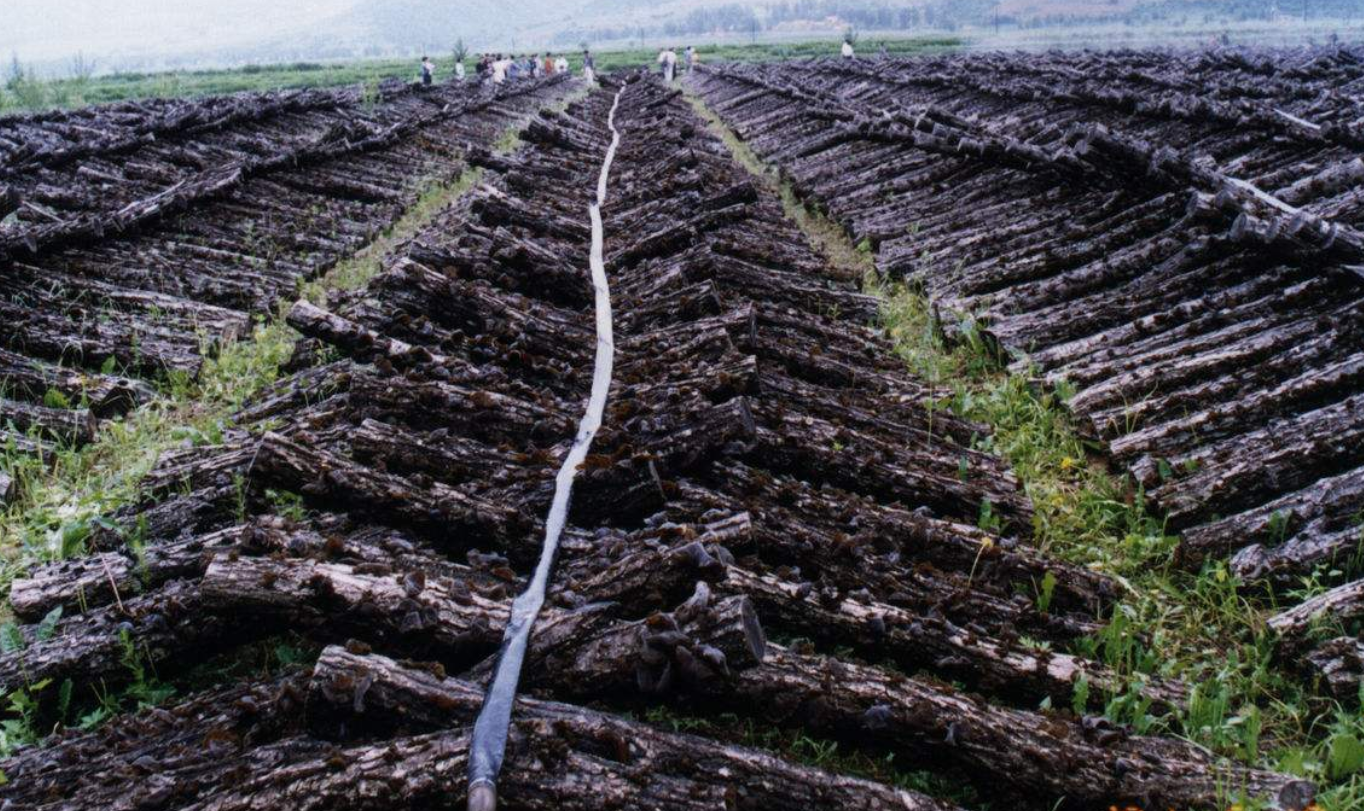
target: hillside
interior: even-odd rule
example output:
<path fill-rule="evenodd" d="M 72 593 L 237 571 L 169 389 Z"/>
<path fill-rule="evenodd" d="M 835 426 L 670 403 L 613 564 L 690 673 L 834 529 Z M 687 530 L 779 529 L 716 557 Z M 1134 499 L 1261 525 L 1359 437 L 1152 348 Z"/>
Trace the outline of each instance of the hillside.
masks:
<path fill-rule="evenodd" d="M 190 69 L 305 60 L 416 56 L 425 51 L 444 54 L 458 38 L 476 50 L 572 49 L 583 43 L 613 47 L 650 45 L 680 37 L 696 42 L 779 41 L 839 37 L 849 28 L 868 33 L 911 35 L 962 31 L 1011 46 L 1010 35 L 1054 28 L 1059 34 L 1041 45 L 1061 43 L 1065 30 L 1102 25 L 1143 30 L 1145 42 L 1188 36 L 1190 27 L 1219 35 L 1228 26 L 1262 23 L 1274 25 L 1274 36 L 1302 39 L 1334 33 L 1337 21 L 1364 18 L 1364 0 L 1314 0 L 1310 3 L 1270 0 L 752 0 L 524 0 L 511 8 L 491 0 L 471 0 L 454 5 L 402 0 L 320 0 L 300 8 L 254 0 L 235 0 L 211 5 L 195 0 L 168 14 L 157 0 L 129 0 L 111 20 L 90 0 L 52 4 L 39 0 L 10 0 L 0 32 L 0 55 L 9 52 L 47 77 L 70 75 L 78 51 L 94 63 L 96 72 Z M 1286 29 L 1279 23 L 1291 20 L 1299 24 L 1316 21 L 1308 30 Z M 1106 38 L 1090 36 L 1082 44 L 1102 44 Z"/>

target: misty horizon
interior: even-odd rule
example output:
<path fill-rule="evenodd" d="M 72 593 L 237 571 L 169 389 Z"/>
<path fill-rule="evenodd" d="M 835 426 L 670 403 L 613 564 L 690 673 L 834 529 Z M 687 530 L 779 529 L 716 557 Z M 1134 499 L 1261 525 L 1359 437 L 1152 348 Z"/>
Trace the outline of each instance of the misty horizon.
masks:
<path fill-rule="evenodd" d="M 1322 18 L 1364 18 L 1364 0 L 1323 0 L 1308 6 L 1264 0 L 1100 0 L 1091 3 L 1061 0 L 764 0 L 743 3 L 726 0 L 524 0 L 511 6 L 492 0 L 464 0 L 457 8 L 407 0 L 306 0 L 285 5 L 273 0 L 8 0 L 0 35 L 0 58 L 13 59 L 47 77 L 69 76 L 80 64 L 94 72 L 171 70 L 281 62 L 447 54 L 458 39 L 473 49 L 571 49 L 582 43 L 650 44 L 681 36 L 703 42 L 836 38 L 845 27 L 909 36 L 916 33 L 965 31 L 983 37 L 1025 33 L 1040 25 L 1107 25 L 1139 30 L 1148 42 L 1174 41 L 1189 25 L 1202 32 L 1247 21 L 1279 34 L 1283 43 L 1336 33 L 1330 26 L 1295 29 L 1297 10 Z M 1105 45 L 1100 39 L 1074 43 L 1078 46 Z M 1004 37 L 1000 47 L 1021 45 Z"/>

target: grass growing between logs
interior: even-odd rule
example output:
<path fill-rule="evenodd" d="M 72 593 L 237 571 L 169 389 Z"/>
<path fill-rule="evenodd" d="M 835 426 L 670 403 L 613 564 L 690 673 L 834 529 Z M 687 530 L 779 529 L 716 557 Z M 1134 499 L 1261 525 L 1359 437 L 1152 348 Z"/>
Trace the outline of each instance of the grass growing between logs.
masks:
<path fill-rule="evenodd" d="M 0 465 L 18 481 L 19 495 L 0 515 L 0 588 L 7 592 L 11 580 L 33 564 L 87 553 L 85 541 L 96 527 L 113 527 L 108 516 L 139 499 L 139 483 L 163 453 L 178 447 L 220 445 L 233 427 L 232 415 L 254 396 L 278 380 L 300 337 L 283 319 L 290 302 L 282 302 L 278 312 L 258 319 L 249 337 L 224 344 L 207 355 L 197 379 L 171 375 L 160 381 L 157 398 L 123 417 L 102 423 L 97 441 L 79 449 L 60 449 L 50 465 L 0 447 Z M 57 725 L 91 728 L 118 713 L 160 703 L 170 697 L 234 678 L 246 671 L 269 673 L 311 661 L 318 652 L 297 639 L 273 639 L 206 662 L 164 682 L 148 659 L 130 645 L 125 657 L 129 684 L 119 690 L 72 696 L 70 684 L 28 683 L 0 696 L 0 759 L 17 746 L 40 742 Z M 483 171 L 469 166 L 455 179 L 431 182 L 397 222 L 318 278 L 301 285 L 297 296 L 324 306 L 329 293 L 360 289 L 382 270 L 385 260 L 479 182 Z M 0 649 L 13 650 L 24 643 L 13 623 L 0 623 Z M 507 127 L 495 148 L 506 153 L 520 145 L 515 136 L 525 121 Z M 581 86 L 546 109 L 561 109 L 590 91 Z"/>
<path fill-rule="evenodd" d="M 86 537 L 114 511 L 137 500 L 139 483 L 164 453 L 176 447 L 220 444 L 231 427 L 231 415 L 256 394 L 278 380 L 299 336 L 283 321 L 287 301 L 270 317 L 258 317 L 249 336 L 229 342 L 208 353 L 197 379 L 171 374 L 158 383 L 158 397 L 127 415 L 103 423 L 97 441 L 84 447 L 60 449 L 48 467 L 29 455 L 7 453 L 2 465 L 18 480 L 19 495 L 0 517 L 0 587 L 6 590 L 13 577 L 33 563 L 84 554 Z M 478 182 L 482 172 L 471 168 L 451 182 L 431 184 L 398 222 L 320 277 L 301 286 L 299 296 L 323 305 L 329 292 L 357 289 L 380 271 L 383 258 L 417 232 L 425 223 Z"/>
<path fill-rule="evenodd" d="M 1079 434 L 1066 406 L 1067 386 L 1041 387 L 1031 375 L 1003 371 L 970 318 L 960 321 L 950 340 L 924 297 L 901 286 L 885 286 L 871 277 L 866 288 L 883 299 L 883 323 L 900 355 L 913 371 L 943 391 L 935 406 L 990 426 L 991 435 L 977 439 L 977 447 L 1008 459 L 1035 506 L 1034 543 L 1054 557 L 1101 571 L 1122 583 L 1126 597 L 1113 609 L 1104 632 L 1077 645 L 1076 652 L 1108 664 L 1135 686 L 1152 674 L 1182 679 L 1194 688 L 1188 706 L 1171 716 L 1155 716 L 1134 690 L 1106 698 L 1104 715 L 1139 732 L 1167 732 L 1183 736 L 1223 757 L 1312 779 L 1326 789 L 1319 801 L 1324 809 L 1364 808 L 1364 719 L 1332 700 L 1317 694 L 1286 663 L 1275 660 L 1273 640 L 1265 624 L 1275 605 L 1270 596 L 1249 594 L 1218 560 L 1193 573 L 1172 565 L 1172 552 L 1177 541 L 1146 505 L 1143 491 L 1125 476 L 1115 475 L 1093 457 L 1094 447 Z M 1321 589 L 1308 580 L 1303 589 Z"/>
<path fill-rule="evenodd" d="M 929 406 L 985 424 L 990 430 L 975 445 L 1007 459 L 1035 506 L 1034 543 L 1048 555 L 1107 574 L 1123 585 L 1125 597 L 1113 610 L 1103 633 L 1079 643 L 1074 652 L 1104 662 L 1129 681 L 1125 693 L 1104 697 L 1104 715 L 1139 732 L 1178 734 L 1222 757 L 1307 778 L 1323 789 L 1318 803 L 1328 811 L 1364 808 L 1364 715 L 1316 692 L 1292 670 L 1292 663 L 1275 660 L 1273 640 L 1265 624 L 1275 605 L 1271 595 L 1247 593 L 1220 560 L 1192 573 L 1171 565 L 1176 539 L 1147 505 L 1144 493 L 1125 476 L 1111 472 L 1079 432 L 1065 403 L 1071 392 L 1066 385 L 1041 386 L 1032 374 L 1008 372 L 976 320 L 958 313 L 945 325 L 923 293 L 879 280 L 870 246 L 855 244 L 843 227 L 809 206 L 694 94 L 688 91 L 690 102 L 743 166 L 780 196 L 785 210 L 828 261 L 882 300 L 881 326 L 908 367 L 937 391 Z M 1156 716 L 1134 688 L 1152 675 L 1182 679 L 1194 688 L 1188 706 L 1171 715 Z M 1300 591 L 1319 594 L 1328 572 L 1303 580 Z M 1084 705 L 1089 685 L 1076 683 L 1077 704 Z M 1228 786 L 1228 806 L 1236 800 L 1235 787 Z"/>
<path fill-rule="evenodd" d="M 18 482 L 18 496 L 0 515 L 0 590 L 31 564 L 84 553 L 85 538 L 114 511 L 136 500 L 140 481 L 163 453 L 177 447 L 219 444 L 231 426 L 231 415 L 248 400 L 281 377 L 281 366 L 288 360 L 299 337 L 283 320 L 289 302 L 283 302 L 278 312 L 258 318 L 249 336 L 227 343 L 208 355 L 196 380 L 173 374 L 159 382 L 158 397 L 127 415 L 101 424 L 98 441 L 77 449 L 61 448 L 47 467 L 30 456 L 0 449 L 0 463 Z M 432 182 L 398 221 L 320 277 L 300 286 L 298 296 L 323 305 L 329 292 L 359 289 L 382 269 L 383 260 L 482 179 L 482 171 L 471 167 L 449 182 Z"/>

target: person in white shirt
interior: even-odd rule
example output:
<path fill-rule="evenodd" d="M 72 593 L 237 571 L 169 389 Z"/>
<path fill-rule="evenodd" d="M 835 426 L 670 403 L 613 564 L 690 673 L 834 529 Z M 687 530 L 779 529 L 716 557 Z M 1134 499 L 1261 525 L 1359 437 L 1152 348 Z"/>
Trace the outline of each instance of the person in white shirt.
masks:
<path fill-rule="evenodd" d="M 555 73 L 558 74 L 567 73 L 569 69 L 568 60 L 561 54 L 554 60 Z"/>
<path fill-rule="evenodd" d="M 465 67 L 462 59 L 456 61 L 454 69 L 455 78 L 461 82 L 465 80 Z"/>
<path fill-rule="evenodd" d="M 851 41 L 845 39 L 841 49 L 842 57 L 846 59 L 850 59 L 854 57 L 854 50 Z"/>
<path fill-rule="evenodd" d="M 507 69 L 510 61 L 499 55 L 499 58 L 492 63 L 492 80 L 494 84 L 501 84 L 507 79 Z"/>
<path fill-rule="evenodd" d="M 696 51 L 694 47 L 689 45 L 685 51 L 685 65 L 687 73 L 690 74 L 694 69 L 696 62 Z"/>
<path fill-rule="evenodd" d="M 660 52 L 657 60 L 665 82 L 671 83 L 674 79 L 677 60 L 677 56 L 675 52 L 672 48 L 665 48 Z"/>

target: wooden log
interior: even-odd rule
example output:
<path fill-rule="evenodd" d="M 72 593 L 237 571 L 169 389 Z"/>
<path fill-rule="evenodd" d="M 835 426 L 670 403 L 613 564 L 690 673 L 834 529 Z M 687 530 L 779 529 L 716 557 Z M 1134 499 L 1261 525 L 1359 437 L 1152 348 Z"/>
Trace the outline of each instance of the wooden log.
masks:
<path fill-rule="evenodd" d="M 78 447 L 94 441 L 96 430 L 96 420 L 92 412 L 87 409 L 48 407 L 15 400 L 0 398 L 0 424 L 17 433 L 29 436 L 38 436 L 74 447 Z"/>
<path fill-rule="evenodd" d="M 51 678 L 59 682 L 68 678 L 77 686 L 104 683 L 108 688 L 125 683 L 131 676 L 129 662 L 157 666 L 169 657 L 192 656 L 207 647 L 219 648 L 252 633 L 231 619 L 205 611 L 196 587 L 183 581 L 174 581 L 150 595 L 131 597 L 92 611 L 61 618 L 49 638 L 40 638 L 38 625 L 21 626 L 25 641 L 23 648 L 0 655 L 0 684 L 11 688 Z"/>
<path fill-rule="evenodd" d="M 28 400 L 42 400 L 50 390 L 58 392 L 74 405 L 88 403 L 88 408 L 95 417 L 103 418 L 122 413 L 153 396 L 153 390 L 145 384 L 131 379 L 90 373 L 47 364 L 8 350 L 0 349 L 0 383 L 9 395 L 21 394 Z"/>
<path fill-rule="evenodd" d="M 1012 538 L 996 536 L 974 527 L 934 518 L 926 513 L 881 507 L 864 498 L 858 505 L 858 527 L 849 528 L 846 515 L 856 497 L 837 490 L 810 487 L 789 479 L 778 479 L 743 465 L 729 464 L 719 469 L 727 486 L 721 493 L 681 481 L 670 512 L 683 522 L 712 510 L 737 515 L 753 511 L 746 531 L 730 533 L 724 544 L 739 554 L 757 554 L 770 564 L 798 566 L 810 577 L 826 576 L 848 591 L 866 588 L 882 601 L 921 611 L 937 610 L 959 621 L 1000 628 L 1010 624 L 1021 633 L 1068 636 L 1091 634 L 1099 627 L 1091 620 L 1117 597 L 1116 584 L 1086 569 L 1046 560 Z M 1024 594 L 1034 589 L 1049 571 L 1055 583 L 1050 613 L 1044 615 Z"/>
<path fill-rule="evenodd" d="M 88 731 L 70 727 L 56 731 L 39 747 L 24 747 L 5 760 L 6 774 L 15 778 L 0 790 L 0 801 L 20 807 L 75 810 L 94 806 L 125 811 L 151 806 L 184 808 L 240 786 L 243 774 L 265 774 L 296 758 L 324 757 L 337 748 L 330 742 L 300 737 L 308 676 L 304 675 L 250 682 L 196 694 L 169 707 L 155 707 L 115 715 L 97 729 Z"/>
<path fill-rule="evenodd" d="M 341 316 L 330 313 L 300 298 L 291 308 L 286 319 L 290 326 L 307 336 L 318 339 L 335 347 L 362 362 L 381 359 L 404 367 L 432 361 L 439 362 L 443 360 L 420 347 L 412 346 L 400 341 L 382 336 L 358 325 Z"/>
<path fill-rule="evenodd" d="M 756 713 L 775 721 L 796 720 L 813 733 L 847 735 L 874 748 L 931 752 L 962 763 L 979 778 L 1024 786 L 1031 791 L 1105 802 L 1142 798 L 1157 802 L 1215 803 L 1223 780 L 1234 779 L 1252 794 L 1300 810 L 1311 797 L 1310 784 L 1281 775 L 1237 769 L 1224 772 L 1202 751 L 1190 746 L 1134 736 L 1096 724 L 1087 729 L 1074 722 L 997 708 L 895 675 L 821 659 L 795 656 L 775 646 L 768 646 L 778 661 L 738 673 L 735 693 L 728 705 L 745 714 Z M 450 687 L 462 684 L 452 679 L 440 681 L 425 669 L 395 673 L 375 667 L 377 657 L 350 659 L 353 655 L 332 647 L 319 662 L 313 693 L 324 693 L 317 703 L 320 724 L 334 724 L 350 717 L 385 728 L 434 728 L 473 714 L 481 703 L 481 691 L 470 685 L 468 703 L 455 701 Z M 1036 760 L 1064 759 L 1065 769 L 1036 769 Z M 355 709 L 356 684 L 365 684 L 362 720 Z M 523 699 L 521 706 L 527 710 L 534 704 Z"/>
<path fill-rule="evenodd" d="M 1023 647 L 1014 639 L 993 638 L 959 627 L 937 615 L 918 615 L 899 607 L 849 595 L 826 596 L 809 583 L 792 583 L 773 576 L 729 566 L 726 577 L 715 584 L 718 590 L 748 595 L 771 628 L 829 645 L 850 646 L 873 661 L 884 656 L 912 673 L 921 668 L 965 683 L 972 689 L 992 695 L 1003 695 L 1035 702 L 1049 697 L 1058 705 L 1072 699 L 1075 683 L 1082 677 L 1107 696 L 1119 695 L 1128 688 L 1122 679 L 1100 663 L 1062 653 Z M 1138 691 L 1163 712 L 1183 707 L 1189 694 L 1185 685 L 1156 677 L 1141 685 Z M 1103 701 L 1095 696 L 1094 707 L 1102 707 Z"/>
<path fill-rule="evenodd" d="M 1255 506 L 1308 485 L 1322 477 L 1339 474 L 1364 460 L 1364 409 L 1364 395 L 1356 395 L 1304 414 L 1282 424 L 1271 426 L 1169 459 L 1175 471 L 1192 465 L 1196 472 L 1162 485 L 1150 492 L 1159 505 L 1168 511 L 1171 526 L 1184 527 L 1217 513 L 1225 514 Z M 1143 460 L 1135 466 L 1141 478 L 1147 478 L 1156 460 Z"/>
<path fill-rule="evenodd" d="M 1280 650 L 1290 653 L 1301 649 L 1309 640 L 1314 630 L 1332 627 L 1336 624 L 1347 622 L 1364 615 L 1364 580 L 1356 580 L 1336 587 L 1300 603 L 1271 617 L 1267 622 L 1268 628 L 1278 634 Z"/>
<path fill-rule="evenodd" d="M 1301 490 L 1231 516 L 1194 527 L 1185 532 L 1177 549 L 1177 560 L 1186 567 L 1196 567 L 1209 557 L 1226 555 L 1244 548 L 1234 565 L 1235 571 L 1247 580 L 1276 579 L 1305 570 L 1316 563 L 1340 558 L 1353 552 L 1347 534 L 1341 537 L 1340 532 L 1353 526 L 1353 518 L 1364 506 L 1364 477 L 1358 469 L 1338 476 L 1321 479 Z"/>
<path fill-rule="evenodd" d="M 1344 636 L 1325 641 L 1305 653 L 1303 665 L 1327 691 L 1341 701 L 1348 701 L 1359 697 L 1361 686 L 1364 681 L 1364 641 L 1357 637 Z"/>
<path fill-rule="evenodd" d="M 411 526 L 459 547 L 490 543 L 499 548 L 521 550 L 534 544 L 539 521 L 513 505 L 492 503 L 435 482 L 426 487 L 398 476 L 378 472 L 328 452 L 310 448 L 272 432 L 267 432 L 256 451 L 253 475 L 290 490 L 356 514 L 373 515 L 386 522 Z"/>
<path fill-rule="evenodd" d="M 524 698 L 517 702 L 508 759 L 500 781 L 500 793 L 508 804 L 533 808 L 539 791 L 531 787 L 540 775 L 585 775 L 593 781 L 607 765 L 627 769 L 636 788 L 623 795 L 620 807 L 711 808 L 717 804 L 744 810 L 790 809 L 796 811 L 814 806 L 896 811 L 945 811 L 950 806 L 915 793 L 790 763 L 771 755 L 694 736 L 671 733 L 588 708 Z M 442 677 L 420 667 L 407 667 L 378 655 L 358 655 L 336 646 L 325 649 L 315 668 L 310 693 L 310 717 L 325 728 L 341 723 L 364 729 L 439 729 L 453 722 L 471 722 L 483 701 L 483 690 L 471 682 Z M 701 791 L 687 799 L 661 797 L 653 787 L 670 779 L 671 774 L 717 788 L 719 792 Z M 582 808 L 601 808 L 616 796 L 615 781 L 603 779 Z M 581 801 L 557 792 L 544 807 L 579 808 Z M 547 744 L 559 747 L 560 754 L 550 762 L 534 754 Z M 612 743 L 625 757 L 601 758 L 601 742 Z M 571 754 L 583 749 L 594 756 L 564 762 L 564 743 Z M 462 784 L 465 770 L 457 762 L 451 779 Z M 354 699 L 361 684 L 366 685 L 359 703 Z"/>

